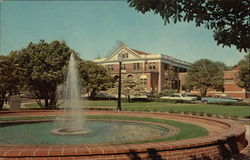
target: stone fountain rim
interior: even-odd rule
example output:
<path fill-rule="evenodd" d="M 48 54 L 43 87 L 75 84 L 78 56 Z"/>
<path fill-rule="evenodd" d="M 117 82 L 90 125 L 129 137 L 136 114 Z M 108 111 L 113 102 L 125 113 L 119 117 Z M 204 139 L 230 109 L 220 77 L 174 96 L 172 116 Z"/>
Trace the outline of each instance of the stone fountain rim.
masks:
<path fill-rule="evenodd" d="M 159 117 L 165 119 L 186 119 L 190 121 L 195 121 L 199 124 L 199 121 L 204 121 L 213 125 L 224 126 L 224 129 L 220 132 L 210 135 L 203 137 L 181 140 L 161 142 L 134 144 L 112 145 L 108 146 L 102 145 L 69 145 L 39 146 L 27 147 L 26 145 L 18 146 L 0 146 L 0 157 L 14 158 L 25 157 L 80 157 L 91 158 L 91 156 L 103 156 L 107 157 L 117 155 L 125 155 L 131 150 L 137 153 L 147 153 L 150 148 L 152 148 L 158 152 L 168 152 L 173 151 L 177 153 L 180 153 L 184 156 L 192 155 L 193 153 L 183 151 L 194 150 L 197 154 L 210 153 L 222 155 L 221 151 L 216 149 L 217 148 L 222 145 L 226 145 L 232 142 L 239 144 L 239 150 L 242 150 L 247 144 L 245 137 L 245 127 L 239 123 L 232 120 L 216 119 L 217 118 L 204 117 L 189 115 L 180 115 L 164 113 L 133 112 L 126 112 L 104 111 L 87 111 L 86 110 L 87 114 L 98 115 L 108 114 L 111 115 L 129 115 L 133 116 L 136 115 L 142 117 Z M 53 111 L 47 112 L 35 112 L 31 114 L 36 115 L 47 114 L 50 112 L 53 114 L 57 113 Z M 13 116 L 23 115 L 23 112 L 12 113 Z M 211 147 L 214 148 L 212 153 Z M 32 112 L 27 112 L 25 113 L 29 114 Z M 211 129 L 207 131 L 210 131 L 214 128 L 209 128 Z M 169 157 L 166 154 L 165 157 Z M 207 127 L 201 126 L 205 128 Z"/>

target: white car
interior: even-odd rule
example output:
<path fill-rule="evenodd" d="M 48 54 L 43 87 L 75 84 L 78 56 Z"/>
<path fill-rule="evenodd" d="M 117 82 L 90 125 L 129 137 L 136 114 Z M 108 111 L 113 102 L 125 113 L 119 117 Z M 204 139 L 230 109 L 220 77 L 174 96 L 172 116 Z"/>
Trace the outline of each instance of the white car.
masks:
<path fill-rule="evenodd" d="M 176 100 L 182 100 L 191 101 L 195 101 L 198 99 L 195 97 L 186 96 L 185 94 L 175 93 L 174 93 L 170 96 L 164 96 L 159 98 L 163 99 Z"/>

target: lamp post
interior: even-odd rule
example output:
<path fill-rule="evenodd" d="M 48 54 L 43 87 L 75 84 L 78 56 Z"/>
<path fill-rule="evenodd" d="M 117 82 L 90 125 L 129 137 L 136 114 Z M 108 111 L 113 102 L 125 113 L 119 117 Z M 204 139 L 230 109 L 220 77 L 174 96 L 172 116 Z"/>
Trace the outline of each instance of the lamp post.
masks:
<path fill-rule="evenodd" d="M 118 58 L 119 64 L 119 77 L 118 92 L 118 98 L 117 111 L 121 111 L 122 110 L 121 105 L 121 67 L 123 59 L 122 54 L 119 54 Z"/>

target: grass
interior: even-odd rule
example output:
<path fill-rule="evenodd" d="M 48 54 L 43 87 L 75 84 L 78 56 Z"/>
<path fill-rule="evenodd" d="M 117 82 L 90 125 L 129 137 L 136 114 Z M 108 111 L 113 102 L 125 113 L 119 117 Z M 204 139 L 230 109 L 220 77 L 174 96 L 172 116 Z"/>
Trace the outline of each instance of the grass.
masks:
<path fill-rule="evenodd" d="M 161 139 L 146 140 L 135 142 L 136 143 L 141 142 L 139 143 L 152 142 L 156 142 L 174 140 L 178 140 L 191 138 L 195 138 L 199 137 L 206 136 L 208 135 L 208 131 L 205 129 L 201 127 L 191 124 L 185 123 L 169 120 L 160 119 L 156 118 L 142 117 L 120 116 L 106 115 L 89 115 L 85 117 L 89 119 L 108 119 L 127 120 L 144 121 L 151 122 L 167 124 L 173 126 L 174 126 L 180 129 L 180 132 L 173 136 L 160 138 Z M 28 116 L 26 117 L 0 117 L 0 121 L 8 121 L 25 120 L 29 120 L 48 119 L 55 119 L 55 116 Z"/>
<path fill-rule="evenodd" d="M 157 102 L 122 102 L 122 109 L 126 111 L 142 111 L 163 112 L 167 112 L 178 113 L 183 112 L 192 114 L 193 113 L 197 113 L 198 115 L 201 113 L 204 115 L 222 115 L 226 117 L 235 117 L 237 116 L 239 118 L 250 117 L 250 106 L 237 106 L 231 105 L 225 106 L 221 105 L 205 104 L 191 104 L 179 103 Z M 117 101 L 105 101 L 101 100 L 99 101 L 88 101 L 84 102 L 86 107 L 89 108 L 103 108 L 116 109 Z M 35 103 L 30 103 L 32 104 L 26 104 L 27 109 L 28 108 L 36 108 L 39 106 Z"/>

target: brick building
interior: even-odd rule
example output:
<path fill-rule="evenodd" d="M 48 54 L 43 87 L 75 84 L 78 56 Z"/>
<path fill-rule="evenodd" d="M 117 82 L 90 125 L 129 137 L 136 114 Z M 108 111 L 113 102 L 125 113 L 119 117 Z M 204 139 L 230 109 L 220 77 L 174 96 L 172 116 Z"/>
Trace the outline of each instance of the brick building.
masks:
<path fill-rule="evenodd" d="M 207 93 L 208 97 L 209 95 L 220 94 L 227 94 L 233 96 L 231 97 L 244 98 L 249 98 L 250 96 L 250 92 L 247 92 L 245 89 L 241 88 L 237 85 L 237 81 L 236 77 L 238 72 L 239 71 L 237 67 L 231 70 L 227 71 L 224 71 L 224 91 L 218 91 L 214 89 L 209 89 Z M 181 73 L 180 72 L 179 77 L 181 84 L 180 83 L 181 87 L 185 82 L 185 77 L 187 73 Z M 200 94 L 199 91 L 194 89 L 194 90 L 191 91 L 191 93 L 196 94 Z M 181 88 L 180 92 L 185 92 L 185 90 Z"/>
<path fill-rule="evenodd" d="M 119 55 L 122 55 L 123 59 L 122 66 L 122 76 L 125 77 L 132 76 L 136 78 L 140 78 L 143 82 L 147 91 L 150 92 L 160 92 L 165 89 L 164 87 L 168 76 L 166 72 L 169 66 L 173 66 L 175 75 L 175 77 L 172 83 L 172 88 L 177 90 L 181 92 L 185 92 L 185 89 L 182 87 L 185 82 L 185 78 L 187 70 L 190 66 L 192 64 L 166 55 L 160 54 L 153 54 L 147 53 L 130 48 L 123 44 L 110 55 L 104 58 L 96 59 L 92 60 L 98 64 L 103 65 L 106 69 L 110 71 L 113 78 L 118 77 L 119 68 L 119 64 L 118 59 Z M 224 92 L 214 90 L 209 88 L 207 95 L 220 94 L 228 94 L 234 97 L 243 98 L 250 97 L 250 92 L 247 92 L 243 89 L 237 86 L 236 81 L 236 76 L 238 71 L 237 67 L 232 70 L 228 71 L 224 71 Z M 199 94 L 199 90 L 192 90 L 190 93 Z"/>
<path fill-rule="evenodd" d="M 192 64 L 166 55 L 160 54 L 153 54 L 147 53 L 130 48 L 123 44 L 117 49 L 109 56 L 105 58 L 98 59 L 94 59 L 93 61 L 105 67 L 110 71 L 112 76 L 114 77 L 118 76 L 119 69 L 119 65 L 118 60 L 119 55 L 122 55 L 123 59 L 122 66 L 122 76 L 132 76 L 136 78 L 140 78 L 144 83 L 146 90 L 150 92 L 159 92 L 163 90 L 167 78 L 166 71 L 169 66 L 173 66 L 176 75 L 171 86 L 175 89 L 179 90 L 180 86 L 179 73 L 186 72 L 189 67 Z"/>

